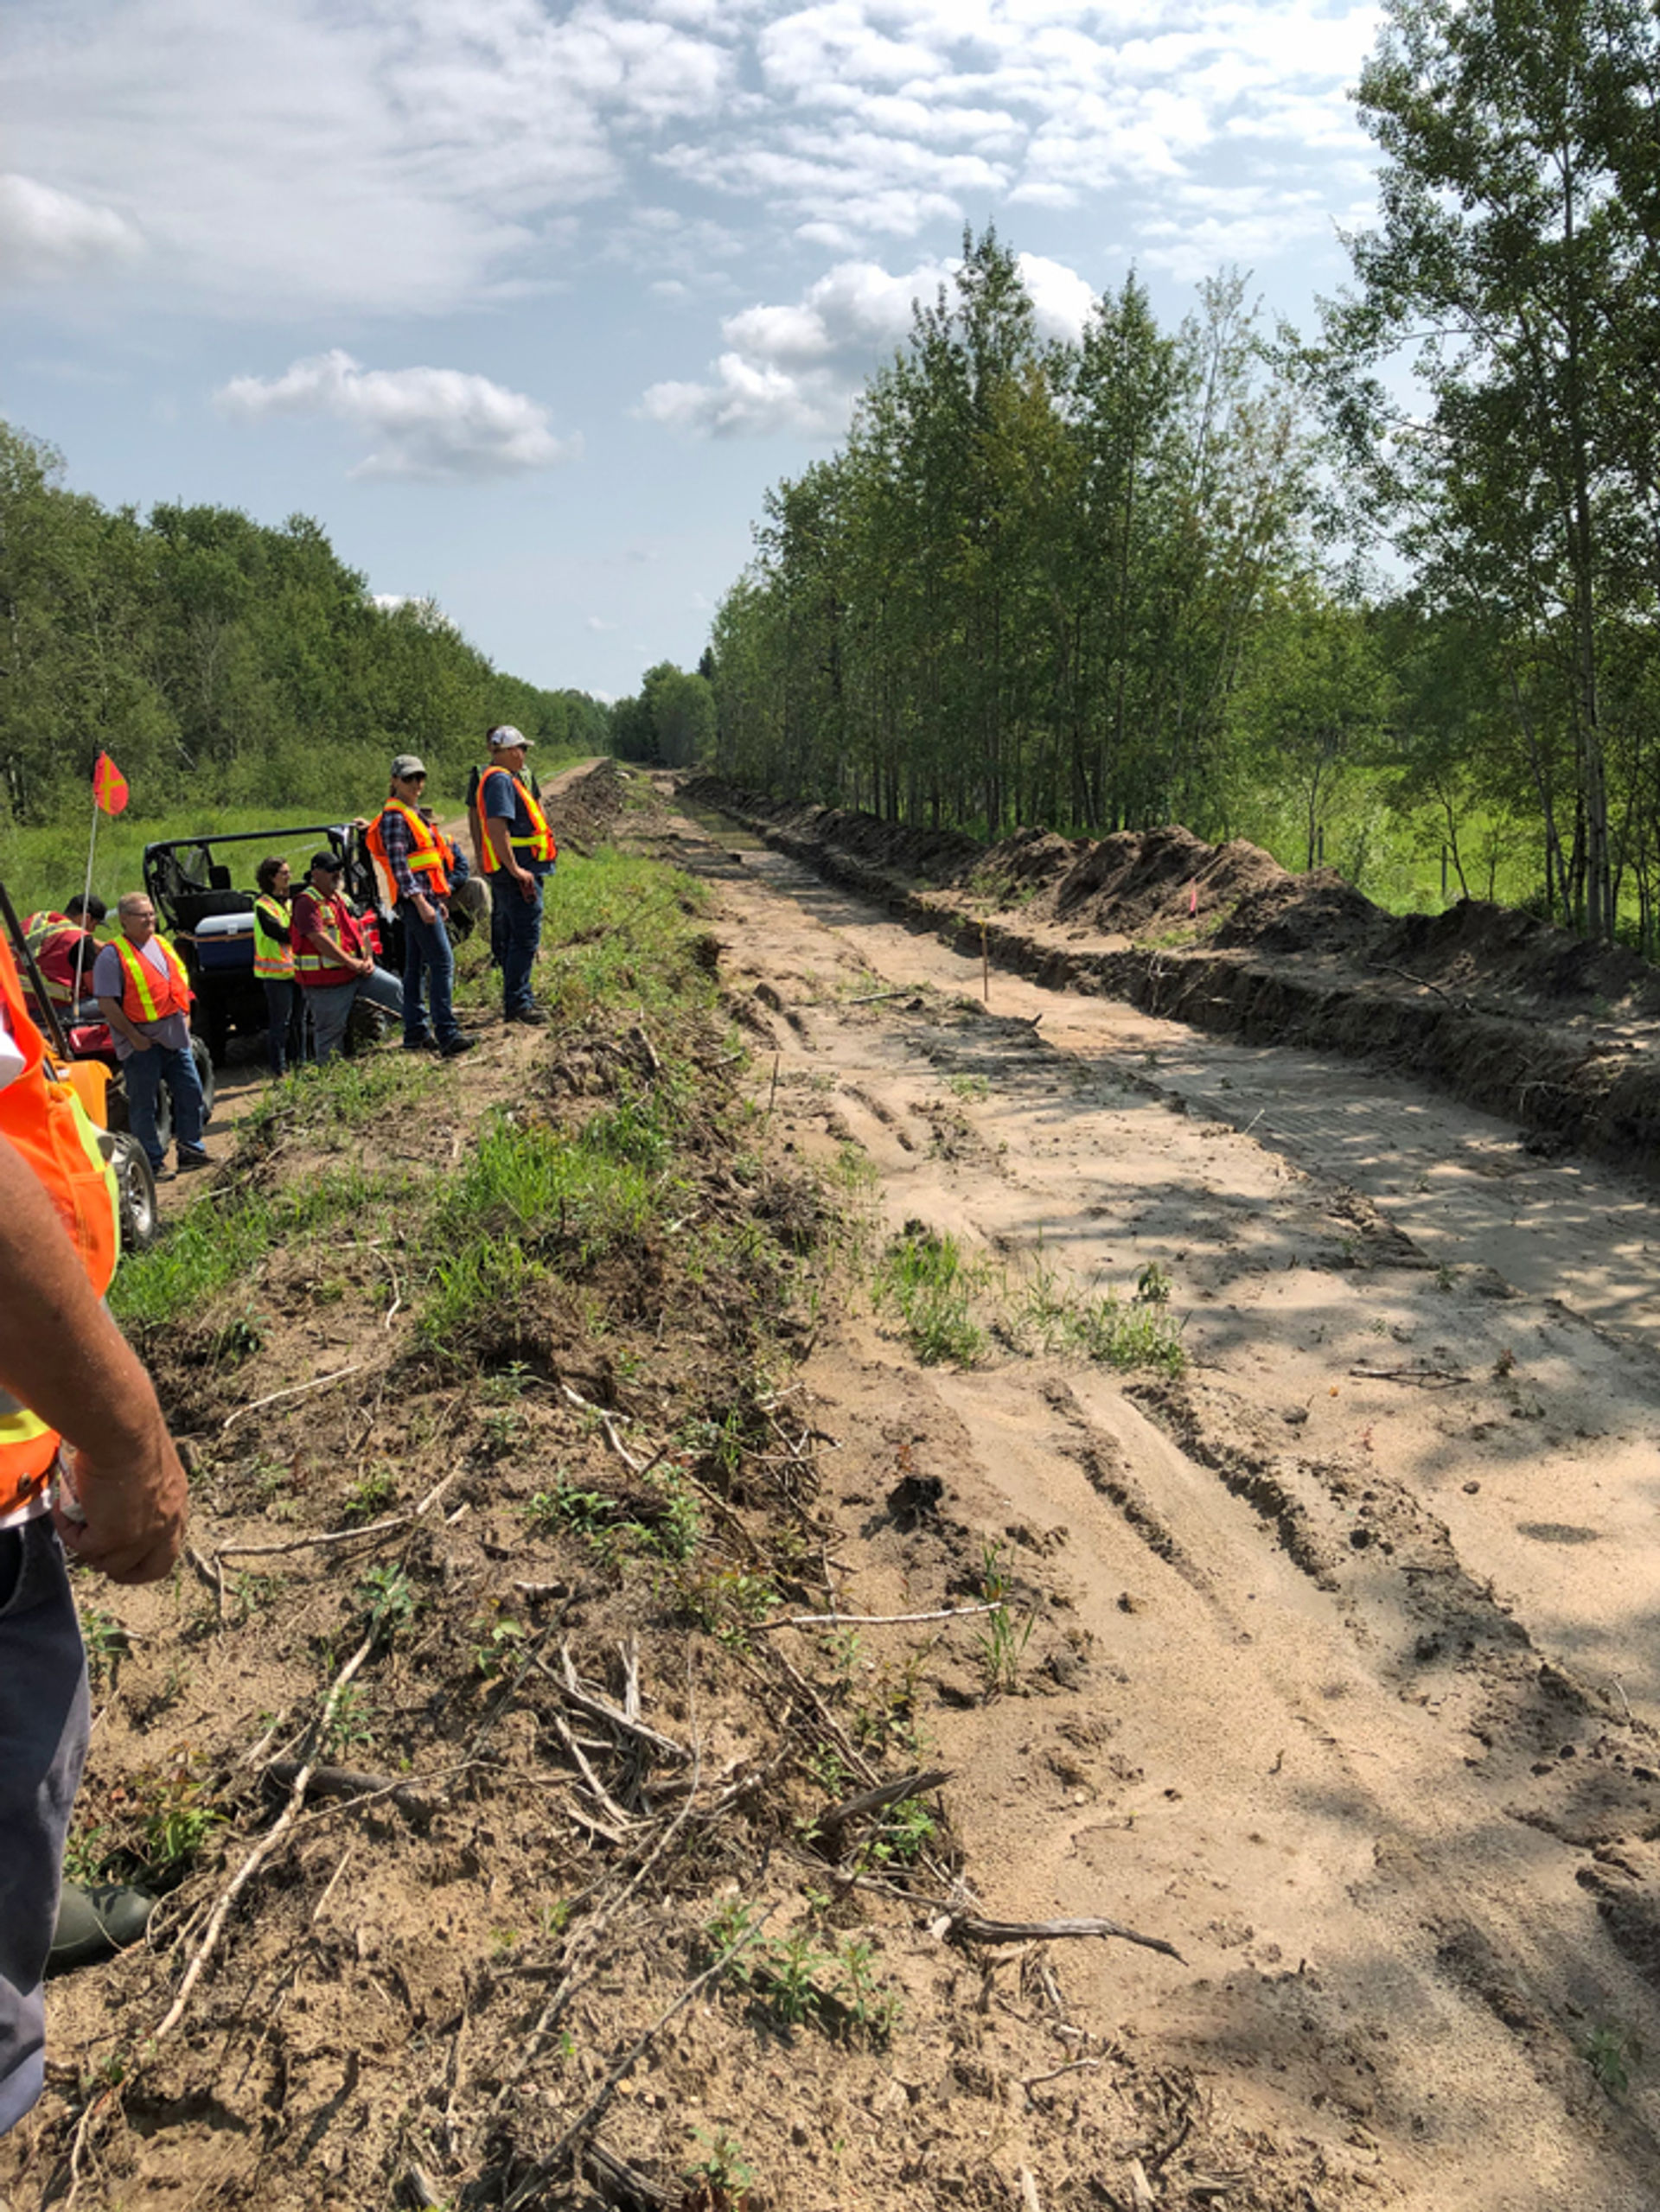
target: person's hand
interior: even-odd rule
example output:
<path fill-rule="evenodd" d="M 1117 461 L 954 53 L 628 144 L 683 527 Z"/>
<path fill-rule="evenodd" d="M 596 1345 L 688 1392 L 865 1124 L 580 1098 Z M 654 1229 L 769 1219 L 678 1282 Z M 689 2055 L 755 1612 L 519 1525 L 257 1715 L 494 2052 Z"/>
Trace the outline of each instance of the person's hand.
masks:
<path fill-rule="evenodd" d="M 358 972 L 366 978 L 374 972 L 375 963 L 373 956 L 366 954 L 360 956 L 358 963 Z"/>
<path fill-rule="evenodd" d="M 533 902 L 536 895 L 536 878 L 527 871 L 520 871 L 517 878 L 521 896 L 528 902 Z"/>
<path fill-rule="evenodd" d="M 418 893 L 413 901 L 416 913 L 424 924 L 431 925 L 435 921 L 435 910 L 433 903 L 425 895 Z"/>
<path fill-rule="evenodd" d="M 139 1037 L 132 1040 L 132 1049 L 137 1053 L 147 1053 L 152 1049 L 151 1041 L 144 1037 Z"/>
<path fill-rule="evenodd" d="M 156 1581 L 169 1574 L 182 1547 L 188 1495 L 186 1476 L 167 1429 L 157 1420 L 150 1435 L 118 1461 L 97 1461 L 86 1451 L 74 1450 L 69 1479 L 72 1498 L 60 1498 L 53 1517 L 68 1552 L 120 1584 Z"/>

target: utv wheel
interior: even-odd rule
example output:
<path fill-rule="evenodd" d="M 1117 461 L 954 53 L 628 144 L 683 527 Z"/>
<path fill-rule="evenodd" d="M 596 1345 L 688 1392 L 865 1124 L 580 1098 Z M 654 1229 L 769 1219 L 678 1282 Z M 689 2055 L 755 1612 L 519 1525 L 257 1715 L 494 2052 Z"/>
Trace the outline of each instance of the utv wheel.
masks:
<path fill-rule="evenodd" d="M 124 1253 L 146 1251 L 155 1240 L 158 1225 L 156 1187 L 151 1167 L 137 1140 L 127 1132 L 114 1134 L 112 1165 L 117 1181 L 121 1248 Z"/>
<path fill-rule="evenodd" d="M 206 1042 L 201 1037 L 192 1035 L 191 1049 L 202 1093 L 202 1116 L 204 1129 L 211 1119 L 216 1098 L 216 1073 L 214 1056 Z"/>

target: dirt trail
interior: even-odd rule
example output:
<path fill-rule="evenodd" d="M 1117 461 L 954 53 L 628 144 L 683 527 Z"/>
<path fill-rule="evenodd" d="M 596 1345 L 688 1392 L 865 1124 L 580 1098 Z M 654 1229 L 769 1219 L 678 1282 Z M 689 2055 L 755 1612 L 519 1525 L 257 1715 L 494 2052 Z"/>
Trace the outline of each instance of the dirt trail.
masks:
<path fill-rule="evenodd" d="M 1348 1061 L 1223 1042 L 1119 1005 L 993 972 L 988 1010 L 974 962 L 750 841 L 680 816 L 659 849 L 721 885 L 722 975 L 776 1049 L 768 1144 L 815 1157 L 852 1138 L 874 1162 L 884 1222 L 922 1221 L 1008 1264 L 1129 1290 L 1152 1261 L 1169 1273 L 1192 1366 L 1182 1383 L 1122 1381 L 1074 1362 L 998 1355 L 974 1373 L 923 1369 L 874 1321 L 833 1323 L 808 1372 L 840 1454 L 850 1607 L 940 1603 L 950 1563 L 995 1536 L 1040 1606 L 1025 1698 L 982 1707 L 942 1663 L 935 1724 L 975 1882 L 1000 1915 L 1103 1914 L 1170 1936 L 1188 1963 L 1074 1946 L 1061 1968 L 1078 2017 L 1184 2061 L 1243 2123 L 1314 2139 L 1340 2170 L 1424 2212 L 1636 2212 L 1656 2205 L 1660 2094 L 1638 2054 L 1660 2049 L 1660 1558 L 1653 1543 L 1660 1388 L 1650 1351 L 1659 1261 L 1646 1193 L 1606 1170 L 1526 1156 L 1509 1125 Z M 906 1472 L 944 1486 L 908 1533 L 886 1502 Z"/>

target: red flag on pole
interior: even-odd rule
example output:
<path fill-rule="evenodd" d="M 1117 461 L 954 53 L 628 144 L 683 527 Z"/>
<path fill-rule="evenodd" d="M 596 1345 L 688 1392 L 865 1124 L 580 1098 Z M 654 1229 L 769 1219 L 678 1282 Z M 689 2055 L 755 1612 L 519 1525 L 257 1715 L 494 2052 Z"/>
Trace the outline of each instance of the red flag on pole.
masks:
<path fill-rule="evenodd" d="M 130 789 L 127 781 L 107 753 L 99 752 L 93 773 L 93 795 L 96 806 L 104 813 L 113 816 L 124 810 L 129 801 Z"/>

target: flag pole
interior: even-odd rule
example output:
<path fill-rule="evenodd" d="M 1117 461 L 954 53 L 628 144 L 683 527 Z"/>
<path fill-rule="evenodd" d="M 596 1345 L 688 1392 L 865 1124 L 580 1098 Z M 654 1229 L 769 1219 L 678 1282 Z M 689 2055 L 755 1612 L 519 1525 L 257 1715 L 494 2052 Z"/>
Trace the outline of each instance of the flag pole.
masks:
<path fill-rule="evenodd" d="M 95 772 L 93 791 L 93 811 L 88 856 L 81 911 L 83 932 L 77 943 L 71 1018 L 74 1018 L 80 999 L 86 941 L 85 927 L 88 921 L 93 881 L 97 830 L 100 810 Z"/>

